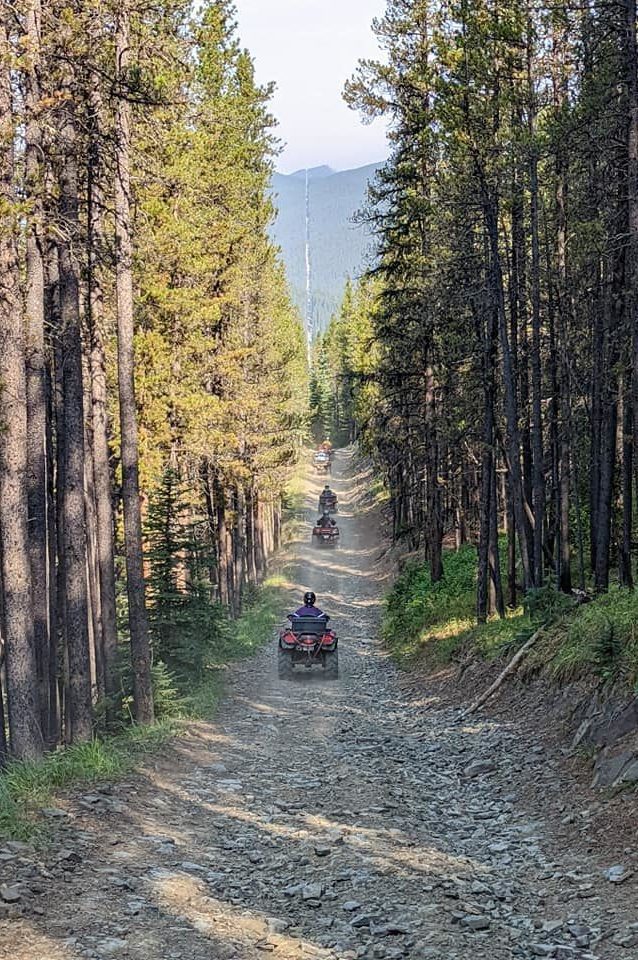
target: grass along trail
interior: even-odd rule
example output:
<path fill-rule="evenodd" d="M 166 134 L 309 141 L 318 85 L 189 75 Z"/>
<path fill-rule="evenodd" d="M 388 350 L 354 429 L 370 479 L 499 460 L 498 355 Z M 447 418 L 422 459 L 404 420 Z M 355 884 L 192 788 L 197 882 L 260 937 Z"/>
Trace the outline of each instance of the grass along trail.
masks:
<path fill-rule="evenodd" d="M 529 780 L 556 780 L 556 770 L 522 741 L 513 723 L 477 720 L 460 725 L 457 709 L 408 693 L 399 671 L 376 641 L 387 574 L 377 564 L 379 523 L 374 508 L 360 505 L 369 480 L 348 451 L 338 453 L 333 485 L 339 495 L 342 544 L 336 551 L 310 549 L 310 529 L 322 481 L 310 477 L 306 484 L 305 523 L 288 549 L 288 602 L 293 606 L 305 589 L 314 589 L 341 637 L 341 680 L 330 684 L 314 673 L 284 683 L 277 680 L 275 643 L 232 667 L 227 693 L 215 720 L 191 724 L 183 737 L 125 782 L 68 797 L 52 815 L 54 840 L 43 854 L 16 843 L 0 848 L 1 902 L 0 957 L 15 960 L 213 960 L 256 960 L 268 954 L 280 959 L 493 960 L 542 956 L 588 960 L 638 956 L 636 878 L 612 885 L 595 855 L 556 845 L 555 824 L 528 813 L 522 798 Z"/>

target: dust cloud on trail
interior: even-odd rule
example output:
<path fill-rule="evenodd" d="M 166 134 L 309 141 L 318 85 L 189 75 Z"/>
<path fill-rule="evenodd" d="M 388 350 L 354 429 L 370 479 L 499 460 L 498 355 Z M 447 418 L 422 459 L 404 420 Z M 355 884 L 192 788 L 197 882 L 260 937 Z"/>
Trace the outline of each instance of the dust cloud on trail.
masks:
<path fill-rule="evenodd" d="M 550 842 L 547 824 L 529 818 L 517 792 L 517 782 L 538 770 L 509 726 L 488 721 L 462 727 L 454 710 L 432 704 L 428 711 L 407 699 L 395 668 L 375 640 L 385 579 L 375 560 L 380 551 L 377 513 L 360 505 L 368 479 L 348 452 L 339 452 L 332 484 L 339 496 L 342 545 L 336 551 L 310 548 L 310 529 L 323 480 L 309 479 L 305 526 L 288 550 L 291 608 L 311 588 L 341 637 L 341 680 L 329 684 L 313 670 L 287 683 L 276 679 L 276 643 L 232 670 L 227 696 L 215 721 L 193 725 L 172 751 L 127 782 L 71 799 L 60 821 L 59 838 L 42 866 L 25 851 L 0 865 L 8 881 L 17 873 L 26 907 L 24 918 L 2 923 L 0 957 L 22 960 L 131 958 L 137 960 L 256 960 L 268 954 L 280 959 L 493 960 L 542 956 L 587 960 L 637 956 L 635 895 L 617 896 L 595 862 L 580 863 Z"/>

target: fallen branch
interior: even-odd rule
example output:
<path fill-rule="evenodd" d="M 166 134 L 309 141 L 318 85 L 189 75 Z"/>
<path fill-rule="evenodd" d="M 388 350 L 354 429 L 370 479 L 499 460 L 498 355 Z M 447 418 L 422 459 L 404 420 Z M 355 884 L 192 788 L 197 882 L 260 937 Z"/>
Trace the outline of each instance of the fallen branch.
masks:
<path fill-rule="evenodd" d="M 504 682 L 517 668 L 520 663 L 525 657 L 530 649 L 535 645 L 547 625 L 546 622 L 529 638 L 517 652 L 494 682 L 474 702 L 474 703 L 463 712 L 460 718 L 461 720 L 473 714 L 494 695 Z"/>

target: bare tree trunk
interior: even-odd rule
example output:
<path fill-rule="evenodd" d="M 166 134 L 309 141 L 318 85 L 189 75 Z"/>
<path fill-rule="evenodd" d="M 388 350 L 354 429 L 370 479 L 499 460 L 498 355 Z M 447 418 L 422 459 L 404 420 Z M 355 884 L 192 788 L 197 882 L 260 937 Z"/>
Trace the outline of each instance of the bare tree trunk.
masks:
<path fill-rule="evenodd" d="M 622 401 L 622 481 L 621 485 L 622 501 L 622 523 L 619 541 L 619 578 L 622 585 L 632 589 L 634 584 L 632 564 L 633 489 L 633 413 L 631 399 L 631 378 L 628 371 L 624 378 L 624 388 L 621 393 Z"/>
<path fill-rule="evenodd" d="M 49 609 L 49 647 L 47 655 L 48 701 L 49 712 L 43 734 L 46 742 L 50 745 L 57 743 L 60 737 L 60 706 L 58 686 L 58 635 L 59 629 L 57 551 L 57 524 L 54 473 L 55 456 L 53 440 L 54 428 L 54 391 L 50 363 L 47 370 L 47 425 L 46 444 L 47 466 L 47 512 L 48 520 L 47 533 L 48 555 Z M 56 318 L 55 330 L 60 326 Z"/>
<path fill-rule="evenodd" d="M 528 37 L 529 133 L 531 142 L 529 167 L 530 178 L 531 238 L 532 262 L 531 282 L 532 298 L 532 343 L 531 358 L 532 402 L 532 452 L 533 456 L 532 479 L 533 537 L 533 579 L 536 586 L 543 585 L 543 540 L 545 509 L 545 492 L 542 415 L 540 282 L 539 205 L 538 164 L 537 148 L 534 142 L 535 128 L 536 95 L 532 70 L 532 25 L 530 20 L 528 24 Z"/>
<path fill-rule="evenodd" d="M 636 21 L 637 17 L 636 0 L 625 0 L 627 96 L 628 121 L 627 126 L 627 218 L 628 240 L 626 251 L 625 292 L 626 327 L 632 339 L 633 370 L 631 396 L 633 408 L 630 415 L 633 423 L 632 449 L 631 453 L 635 475 L 636 490 L 638 491 L 638 54 Z M 633 512 L 632 505 L 626 504 L 625 509 L 627 513 L 626 526 L 630 526 Z M 625 490 L 625 496 L 630 498 L 631 484 L 629 480 L 629 490 Z M 631 544 L 632 535 L 629 529 L 628 538 Z"/>
<path fill-rule="evenodd" d="M 255 561 L 254 530 L 254 517 L 255 513 L 254 504 L 254 485 L 252 481 L 246 486 L 245 501 L 246 543 L 246 566 L 248 583 L 254 585 L 258 582 L 258 576 Z"/>
<path fill-rule="evenodd" d="M 530 560 L 523 481 L 520 460 L 520 440 L 515 377 L 506 322 L 503 283 L 498 236 L 498 219 L 494 200 L 487 195 L 487 187 L 484 185 L 484 209 L 490 245 L 491 267 L 491 282 L 498 307 L 499 329 L 505 386 L 505 406 L 508 440 L 507 447 L 515 518 L 519 542 L 523 572 L 524 590 L 528 591 L 533 582 Z"/>
<path fill-rule="evenodd" d="M 558 264 L 560 281 L 558 347 L 560 356 L 559 403 L 559 533 L 560 545 L 559 568 L 559 588 L 566 593 L 570 593 L 572 588 L 571 561 L 570 509 L 571 473 L 571 448 L 570 444 L 571 408 L 570 373 L 568 357 L 566 258 L 567 229 L 565 211 L 565 194 L 564 171 L 561 163 L 558 176 L 559 185 L 557 193 L 558 219 Z"/>
<path fill-rule="evenodd" d="M 235 611 L 236 615 L 240 616 L 242 605 L 242 598 L 245 581 L 245 568 L 244 564 L 245 552 L 245 506 L 242 487 L 238 483 L 234 489 L 234 509 L 235 519 L 233 535 L 234 547 L 233 578 L 234 579 Z"/>
<path fill-rule="evenodd" d="M 266 537 L 266 557 L 269 558 L 272 554 L 274 550 L 274 533 L 275 529 L 274 518 L 274 508 L 272 498 L 269 498 L 266 504 L 266 523 L 265 527 Z"/>
<path fill-rule="evenodd" d="M 86 562 L 87 555 L 84 492 L 85 469 L 84 448 L 84 408 L 79 297 L 79 271 L 76 252 L 79 240 L 77 150 L 75 108 L 69 84 L 69 95 L 61 111 L 60 143 L 62 159 L 60 173 L 60 238 L 58 242 L 62 358 L 63 418 L 62 422 L 64 467 L 61 523 L 63 532 L 66 644 L 69 674 L 68 680 L 70 737 L 71 742 L 88 741 L 92 735 L 92 719 Z"/>
<path fill-rule="evenodd" d="M 282 506 L 281 497 L 278 496 L 274 509 L 273 532 L 273 548 L 275 552 L 281 548 L 282 529 Z"/>
<path fill-rule="evenodd" d="M 113 511 L 107 428 L 108 424 L 106 387 L 106 364 L 101 334 L 96 329 L 97 323 L 94 319 L 91 340 L 91 364 L 92 442 L 93 472 L 96 515 L 96 539 L 97 561 L 103 641 L 102 645 L 103 655 L 103 692 L 108 702 L 115 692 L 115 661 L 117 650 L 117 629 L 114 557 L 115 552 Z"/>
<path fill-rule="evenodd" d="M 476 321 L 477 332 L 482 342 L 483 366 L 484 423 L 483 428 L 483 447 L 481 461 L 480 526 L 478 552 L 477 604 L 477 619 L 479 623 L 486 623 L 490 605 L 490 565 L 492 484 L 495 478 L 494 469 L 494 448 L 495 414 L 494 410 L 495 382 L 494 378 L 498 327 L 498 305 L 494 301 L 492 292 L 492 302 L 488 305 L 489 313 L 486 323 L 481 322 L 480 318 Z"/>
<path fill-rule="evenodd" d="M 36 667 L 31 616 L 32 597 L 28 537 L 27 469 L 27 410 L 25 344 L 17 244 L 17 224 L 14 218 L 15 200 L 13 188 L 13 124 L 9 37 L 6 17 L 10 14 L 5 7 L 0 24 L 0 521 L 0 549 L 3 596 L 3 618 L 7 681 L 9 732 L 12 752 L 18 758 L 36 758 L 42 750 Z"/>
<path fill-rule="evenodd" d="M 227 575 L 227 584 L 229 608 L 230 613 L 233 618 L 237 615 L 237 601 L 235 571 L 235 529 L 234 512 L 235 506 L 232 496 L 232 491 L 229 487 L 226 492 L 227 498 L 227 504 L 230 503 L 230 509 L 226 514 L 225 539 L 224 545 L 225 557 L 225 567 Z"/>
<path fill-rule="evenodd" d="M 591 397 L 591 441 L 589 490 L 590 488 L 590 561 L 592 572 L 597 568 L 597 549 L 599 522 L 598 514 L 600 498 L 601 455 L 603 438 L 603 424 L 602 385 L 605 374 L 604 365 L 604 327 L 600 309 L 598 303 L 594 308 L 592 339 L 592 354 L 597 360 L 592 366 Z"/>
<path fill-rule="evenodd" d="M 558 315 L 557 334 L 559 383 L 557 400 L 559 416 L 558 431 L 558 520 L 559 548 L 557 557 L 558 567 L 558 585 L 561 592 L 570 593 L 572 588 L 571 557 L 570 506 L 571 482 L 571 449 L 570 445 L 571 405 L 570 374 L 568 350 L 569 319 L 571 315 L 571 298 L 568 288 L 567 255 L 567 177 L 565 151 L 561 143 L 558 150 L 556 164 L 556 200 L 557 222 L 556 250 L 557 262 L 557 309 Z M 557 25 L 553 33 L 553 79 L 555 108 L 559 111 L 563 109 L 568 97 L 568 85 L 566 63 L 566 28 L 559 30 Z"/>
<path fill-rule="evenodd" d="M 515 609 L 518 604 L 516 570 L 516 531 L 511 488 L 511 479 L 508 472 L 506 478 L 506 504 L 507 526 L 507 551 L 508 605 L 511 609 Z"/>
<path fill-rule="evenodd" d="M 129 14 L 127 2 L 123 2 L 118 13 L 116 33 L 116 76 L 118 84 L 116 115 L 116 166 L 115 189 L 117 317 L 118 325 L 118 370 L 120 413 L 123 506 L 130 636 L 134 686 L 134 711 L 137 723 L 151 723 L 154 716 L 151 676 L 151 656 L 144 580 L 137 424 L 134 371 L 134 334 L 130 162 L 130 113 L 126 87 L 129 77 Z"/>
<path fill-rule="evenodd" d="M 511 293 L 510 342 L 509 350 L 514 384 L 514 396 L 517 400 L 517 422 L 521 422 L 519 430 L 522 483 L 522 494 L 524 505 L 525 542 L 528 553 L 527 563 L 533 568 L 533 532 L 527 507 L 532 502 L 533 492 L 533 460 L 529 408 L 530 404 L 528 316 L 527 301 L 528 293 L 524 207 L 523 173 L 517 169 L 514 175 L 512 210 L 512 283 L 514 288 Z M 516 116 L 516 122 L 521 125 L 522 117 L 519 110 Z M 512 479 L 510 474 L 510 488 L 512 491 Z"/>
<path fill-rule="evenodd" d="M 57 558 L 56 578 L 57 616 L 57 628 L 56 645 L 58 653 L 56 660 L 56 679 L 58 694 L 60 732 L 68 743 L 71 735 L 67 683 L 68 676 L 67 659 L 67 619 L 66 610 L 64 524 L 65 452 L 63 385 L 63 358 L 61 342 L 58 335 L 55 348 L 55 373 L 53 405 L 55 413 L 55 433 L 56 437 L 55 450 L 55 492 L 56 536 L 55 551 Z M 55 264 L 49 263 L 49 275 L 55 278 L 59 308 L 59 269 L 56 249 Z M 61 329 L 60 313 L 58 313 L 59 324 Z"/>
<path fill-rule="evenodd" d="M 219 477 L 215 475 L 213 483 L 213 496 L 217 517 L 217 548 L 218 562 L 217 566 L 218 578 L 218 591 L 220 603 L 225 606 L 229 606 L 230 602 L 229 589 L 229 578 L 227 544 L 226 501 L 226 494 Z"/>
<path fill-rule="evenodd" d="M 89 628 L 91 676 L 93 699 L 93 704 L 103 700 L 105 695 L 104 682 L 104 653 L 97 543 L 97 521 L 94 476 L 92 419 L 88 415 L 85 419 L 85 510 L 87 534 L 87 580 L 89 604 Z M 85 382 L 85 410 L 91 411 L 90 382 L 90 374 L 88 368 L 88 357 L 84 356 Z"/>
<path fill-rule="evenodd" d="M 425 375 L 425 418 L 427 455 L 426 457 L 427 515 L 427 533 L 426 542 L 432 583 L 440 582 L 444 574 L 442 559 L 443 522 L 441 511 L 441 493 L 439 483 L 439 441 L 436 429 L 436 382 L 432 366 L 428 364 Z"/>
<path fill-rule="evenodd" d="M 498 613 L 500 618 L 505 618 L 505 607 L 502 584 L 498 536 L 498 508 L 496 462 L 496 458 L 494 455 L 492 465 L 492 474 L 490 494 L 490 513 L 489 524 L 490 528 L 489 547 L 490 591 L 490 613 Z"/>
<path fill-rule="evenodd" d="M 210 558 L 208 567 L 212 599 L 219 599 L 219 588 L 217 580 L 217 568 L 218 562 L 217 557 L 216 518 L 213 493 L 212 473 L 210 465 L 207 461 L 201 468 L 201 478 L 206 506 L 209 547 L 208 553 Z"/>
<path fill-rule="evenodd" d="M 260 494 L 256 492 L 255 517 L 255 543 L 256 565 L 259 576 L 263 576 L 266 569 L 267 559 L 265 554 L 264 541 L 263 514 L 263 500 Z"/>
<path fill-rule="evenodd" d="M 605 345 L 604 360 L 601 364 L 605 373 L 604 381 L 601 385 L 601 432 L 599 454 L 599 475 L 595 533 L 596 537 L 594 579 L 597 591 L 607 591 L 609 583 L 610 553 L 614 487 L 616 462 L 619 389 L 617 368 L 618 360 L 618 335 L 621 325 L 619 316 L 624 277 L 624 257 L 619 249 L 613 254 L 611 266 L 612 273 L 609 291 L 606 300 L 604 341 Z"/>
<path fill-rule="evenodd" d="M 614 473 L 616 456 L 617 422 L 618 415 L 617 396 L 611 395 L 605 404 L 604 434 L 601 449 L 601 464 L 596 535 L 596 565 L 594 571 L 595 584 L 597 591 L 607 591 L 609 584 L 609 573 Z"/>
<path fill-rule="evenodd" d="M 101 106 L 97 78 L 92 77 L 89 107 L 89 158 L 87 184 L 88 251 L 87 264 L 87 318 L 91 380 L 92 443 L 93 473 L 95 496 L 97 557 L 102 633 L 102 689 L 107 705 L 107 720 L 112 710 L 112 701 L 116 687 L 115 664 L 117 649 L 116 597 L 114 559 L 115 554 L 112 491 L 109 461 L 106 362 L 104 343 L 104 299 L 101 280 L 101 258 L 104 252 L 104 246 L 102 209 L 104 200 L 101 178 L 103 172 L 99 155 Z"/>
<path fill-rule="evenodd" d="M 26 11 L 25 180 L 25 191 L 30 204 L 25 243 L 26 272 L 27 390 L 27 448 L 28 470 L 29 535 L 33 621 L 33 636 L 37 667 L 42 730 L 46 731 L 48 716 L 48 660 L 49 638 L 47 558 L 47 508 L 45 438 L 46 430 L 46 411 L 44 325 L 43 184 L 42 153 L 43 149 L 40 113 L 40 51 L 41 7 L 40 0 L 29 0 Z"/>

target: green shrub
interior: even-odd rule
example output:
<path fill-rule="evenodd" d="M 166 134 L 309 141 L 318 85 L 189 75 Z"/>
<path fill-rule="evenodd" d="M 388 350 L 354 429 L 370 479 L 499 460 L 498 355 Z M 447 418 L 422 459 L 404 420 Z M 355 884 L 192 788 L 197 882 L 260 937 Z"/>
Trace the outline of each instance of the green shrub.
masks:
<path fill-rule="evenodd" d="M 553 584 L 546 582 L 542 587 L 534 588 L 529 591 L 524 598 L 523 605 L 526 614 L 533 620 L 544 622 L 552 621 L 564 615 L 575 607 L 576 603 L 572 597 L 557 590 Z"/>
<path fill-rule="evenodd" d="M 447 664 L 465 652 L 487 659 L 510 655 L 528 639 L 541 623 L 549 624 L 529 655 L 525 670 L 545 671 L 557 681 L 564 682 L 587 675 L 638 687 L 638 593 L 617 587 L 585 604 L 577 605 L 572 597 L 561 594 L 550 583 L 528 593 L 522 608 L 509 612 L 505 619 L 494 618 L 478 626 L 475 617 L 476 587 L 476 551 L 470 546 L 444 557 L 444 579 L 433 585 L 427 567 L 409 565 L 397 580 L 386 600 L 382 629 L 384 641 L 396 658 L 402 662 L 423 655 L 431 667 Z"/>
<path fill-rule="evenodd" d="M 621 682 L 635 686 L 638 681 L 638 593 L 614 585 L 608 593 L 578 607 L 563 624 L 558 624 L 536 656 L 549 657 L 549 671 L 557 679 L 565 681 L 589 674 L 607 681 Z"/>
<path fill-rule="evenodd" d="M 409 659 L 437 640 L 443 660 L 456 644 L 456 637 L 472 626 L 475 614 L 476 566 L 476 552 L 470 545 L 455 553 L 447 555 L 444 560 L 445 576 L 440 582 L 432 584 L 428 567 L 412 564 L 406 567 L 387 598 L 382 627 L 383 638 L 396 657 L 401 660 Z"/>

